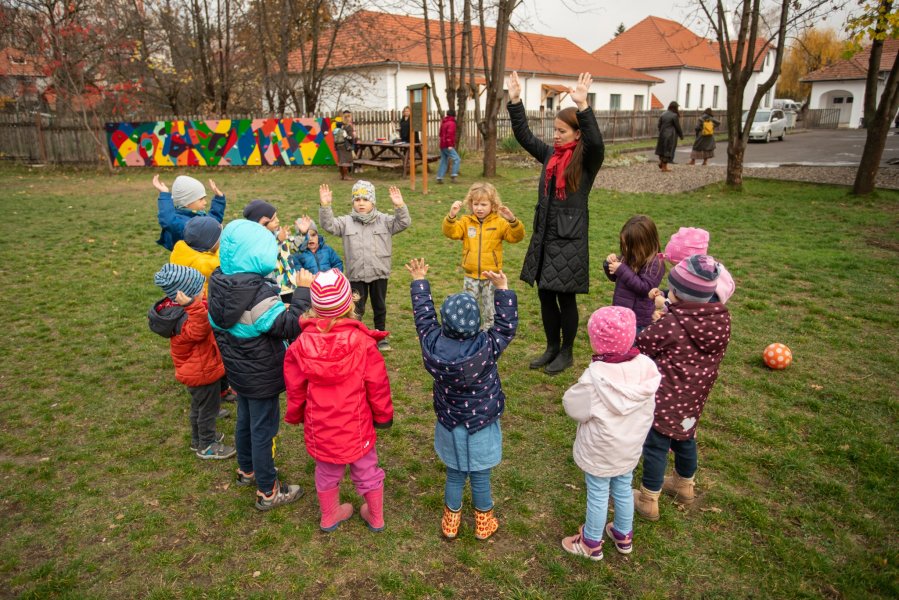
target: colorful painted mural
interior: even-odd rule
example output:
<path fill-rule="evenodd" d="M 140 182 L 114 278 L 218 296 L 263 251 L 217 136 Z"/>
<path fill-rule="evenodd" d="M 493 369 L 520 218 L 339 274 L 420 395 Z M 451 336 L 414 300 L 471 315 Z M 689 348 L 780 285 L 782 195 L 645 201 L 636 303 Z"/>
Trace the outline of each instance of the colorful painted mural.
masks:
<path fill-rule="evenodd" d="M 336 165 L 331 118 L 290 118 L 286 119 L 250 119 L 228 120 L 135 122 L 106 123 L 106 129 L 111 163 L 118 166 L 253 166 Z"/>

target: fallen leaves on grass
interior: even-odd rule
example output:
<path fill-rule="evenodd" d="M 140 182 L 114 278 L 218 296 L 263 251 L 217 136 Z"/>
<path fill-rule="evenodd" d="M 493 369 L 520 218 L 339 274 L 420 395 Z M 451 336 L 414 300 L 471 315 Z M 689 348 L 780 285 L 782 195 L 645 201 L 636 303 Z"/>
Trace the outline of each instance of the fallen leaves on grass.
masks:
<path fill-rule="evenodd" d="M 715 507 L 703 507 L 699 509 L 703 512 L 721 513 L 723 512 L 721 508 Z"/>

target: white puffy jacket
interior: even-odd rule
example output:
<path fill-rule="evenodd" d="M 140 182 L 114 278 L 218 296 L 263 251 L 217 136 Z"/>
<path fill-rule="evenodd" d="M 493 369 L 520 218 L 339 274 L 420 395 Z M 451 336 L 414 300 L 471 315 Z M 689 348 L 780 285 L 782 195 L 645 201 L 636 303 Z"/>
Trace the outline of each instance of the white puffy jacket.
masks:
<path fill-rule="evenodd" d="M 564 393 L 563 402 L 567 415 L 579 422 L 572 454 L 576 463 L 584 471 L 598 477 L 611 477 L 628 473 L 635 468 L 642 453 L 642 446 L 653 423 L 656 391 L 661 381 L 661 376 L 654 362 L 642 354 L 629 361 L 620 363 L 592 362 L 574 385 Z"/>

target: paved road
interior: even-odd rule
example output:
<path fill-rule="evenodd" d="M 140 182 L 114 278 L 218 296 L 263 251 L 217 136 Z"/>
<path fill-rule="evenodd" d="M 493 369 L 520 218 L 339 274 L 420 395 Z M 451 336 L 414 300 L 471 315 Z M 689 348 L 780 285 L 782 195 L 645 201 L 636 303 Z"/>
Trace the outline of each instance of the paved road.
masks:
<path fill-rule="evenodd" d="M 835 130 L 807 130 L 792 135 L 788 133 L 784 142 L 774 141 L 767 144 L 753 142 L 748 145 L 744 161 L 744 168 L 776 167 L 783 165 L 822 166 L 857 166 L 860 161 L 865 141 L 866 131 L 857 129 L 837 129 Z M 882 159 L 884 165 L 886 160 L 899 158 L 899 135 L 895 135 L 896 129 L 890 130 Z M 715 158 L 711 159 L 709 164 L 723 166 L 727 164 L 726 142 L 718 142 Z M 678 146 L 675 163 L 685 164 L 689 161 L 690 145 Z M 649 152 L 650 159 L 656 161 L 656 157 Z"/>

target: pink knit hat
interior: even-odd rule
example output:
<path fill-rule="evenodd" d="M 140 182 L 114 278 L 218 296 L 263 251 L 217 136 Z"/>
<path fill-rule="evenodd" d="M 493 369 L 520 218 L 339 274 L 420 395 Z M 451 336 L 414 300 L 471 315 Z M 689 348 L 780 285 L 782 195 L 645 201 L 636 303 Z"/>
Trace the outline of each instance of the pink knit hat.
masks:
<path fill-rule="evenodd" d="M 348 311 L 353 301 L 350 283 L 343 273 L 336 269 L 316 273 L 310 289 L 312 305 L 318 315 L 325 318 L 341 316 Z"/>
<path fill-rule="evenodd" d="M 686 258 L 695 254 L 707 254 L 710 236 L 708 232 L 702 229 L 689 227 L 681 227 L 677 233 L 673 234 L 665 248 L 665 256 L 667 260 L 673 264 L 679 263 Z"/>
<path fill-rule="evenodd" d="M 628 308 L 617 306 L 599 308 L 592 314 L 588 322 L 588 333 L 594 352 L 599 355 L 608 354 L 620 354 L 628 351 L 633 345 L 636 332 L 636 317 L 634 312 Z"/>

